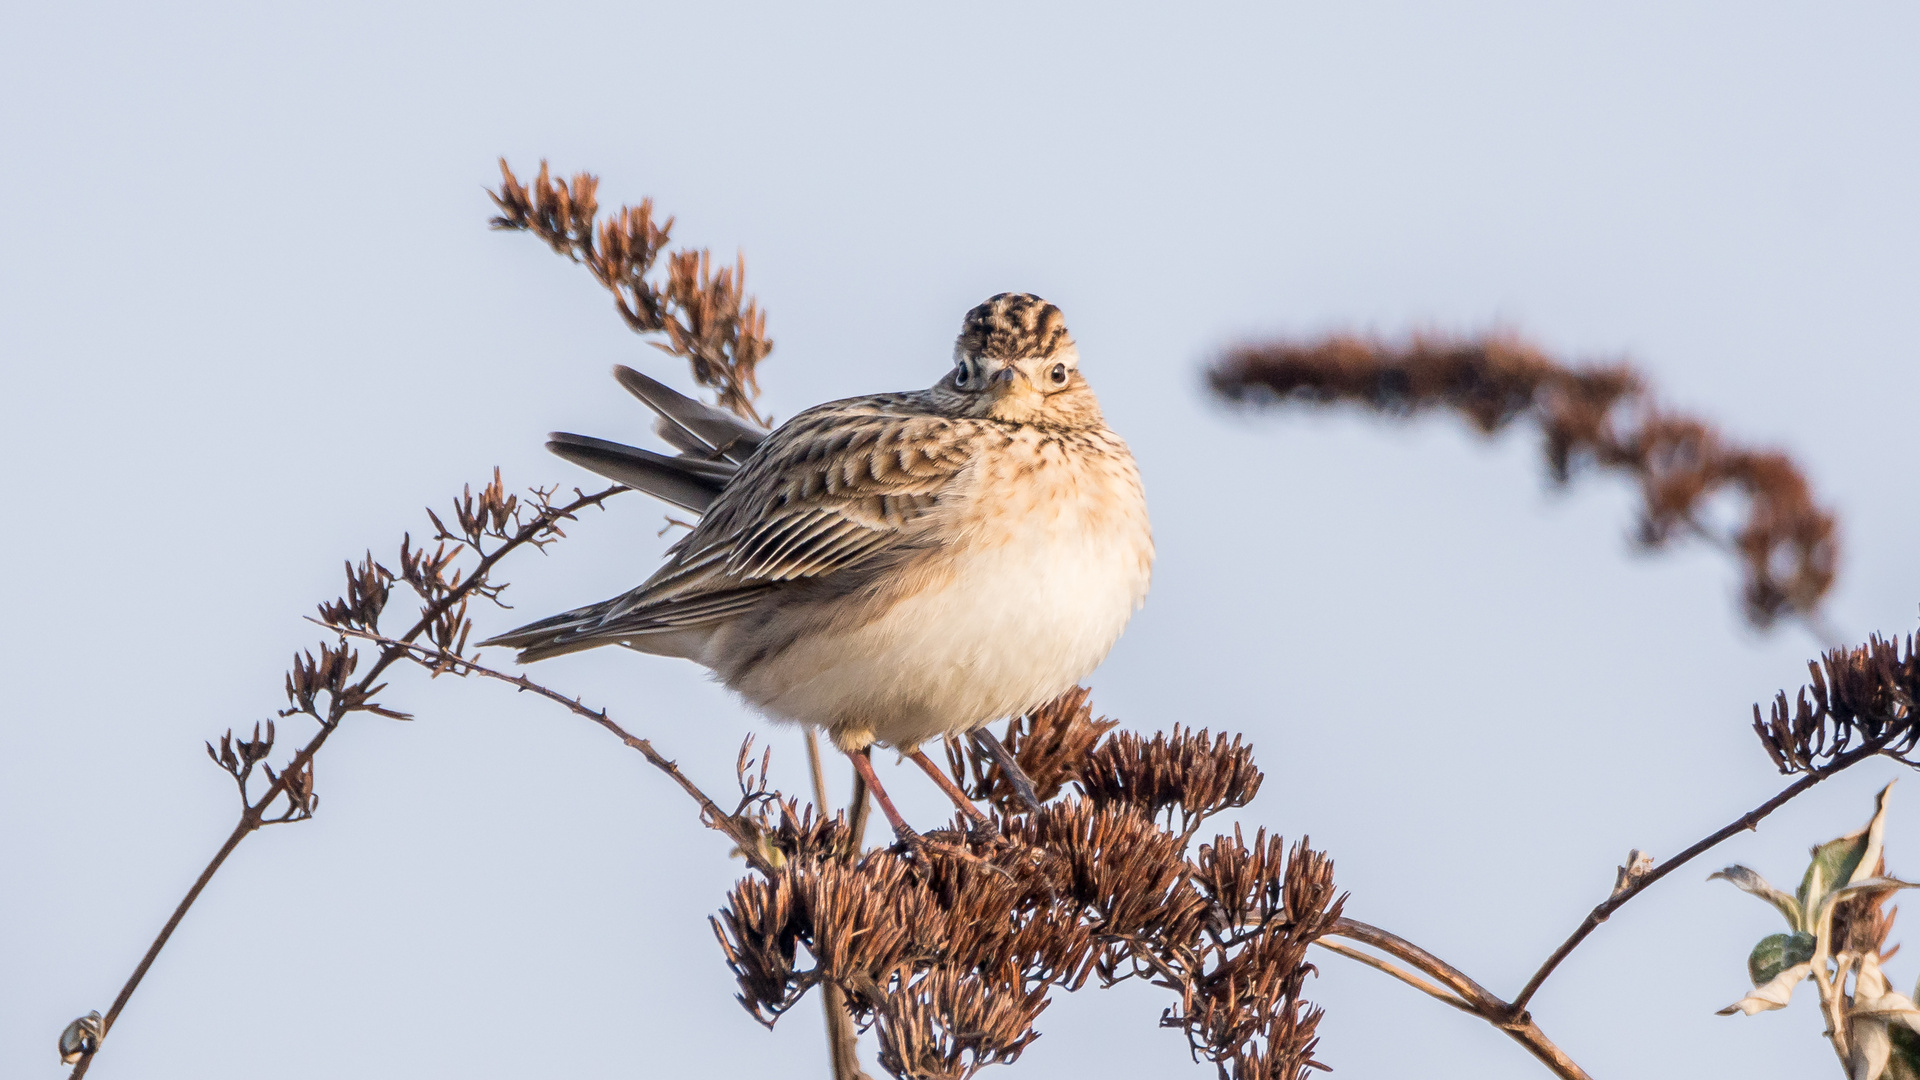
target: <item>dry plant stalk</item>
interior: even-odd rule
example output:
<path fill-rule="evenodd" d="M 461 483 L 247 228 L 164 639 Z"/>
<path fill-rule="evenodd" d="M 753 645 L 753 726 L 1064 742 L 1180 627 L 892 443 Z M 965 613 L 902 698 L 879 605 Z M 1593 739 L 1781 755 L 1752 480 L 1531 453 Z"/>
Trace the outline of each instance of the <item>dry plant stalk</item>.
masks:
<path fill-rule="evenodd" d="M 311 734 L 277 771 L 269 762 L 280 734 L 274 719 L 254 726 L 252 738 L 236 738 L 231 729 L 221 737 L 218 751 L 208 742 L 207 753 L 235 781 L 240 801 L 240 816 L 231 834 L 181 900 L 105 1014 L 89 1023 L 70 1053 L 63 1037 L 63 1059 L 75 1064 L 72 1078 L 85 1076 L 102 1042 L 181 920 L 239 843 L 263 826 L 308 820 L 318 808 L 314 766 L 317 753 L 350 716 L 361 713 L 402 721 L 412 718 L 377 701 L 392 665 L 429 646 L 435 653 L 463 648 L 471 623 L 467 609 L 474 598 L 497 601 L 505 585 L 494 581 L 491 573 L 503 558 L 522 547 L 542 548 L 565 536 L 563 524 L 625 489 L 618 486 L 556 502 L 554 489 L 535 489 L 525 498 L 507 494 L 496 470 L 493 482 L 476 494 L 469 488 L 452 506 L 453 530 L 430 511 L 433 551 L 402 538 L 397 575 L 368 556 L 357 565 L 347 563 L 344 594 L 318 607 L 318 621 L 336 631 L 334 638 L 296 655 L 283 683 L 289 707 L 277 712 L 277 721 L 301 718 L 312 726 Z M 350 634 L 376 631 L 398 581 L 412 588 L 419 604 L 411 626 L 383 642 L 369 663 L 348 641 Z"/>
<path fill-rule="evenodd" d="M 1623 472 L 1637 480 L 1642 499 L 1637 541 L 1655 549 L 1686 533 L 1731 549 L 1743 566 L 1745 617 L 1760 628 L 1788 616 L 1804 619 L 1825 642 L 1834 638 L 1818 626 L 1818 608 L 1833 584 L 1838 555 L 1835 518 L 1816 505 L 1804 474 L 1785 453 L 1739 446 L 1703 420 L 1665 409 L 1653 400 L 1643 375 L 1626 364 L 1580 367 L 1561 364 L 1534 345 L 1510 334 L 1461 339 L 1416 334 L 1401 345 L 1346 334 L 1314 341 L 1258 344 L 1230 350 L 1208 373 L 1213 390 L 1227 400 L 1246 403 L 1294 399 L 1312 404 L 1355 403 L 1394 417 L 1445 408 L 1466 417 L 1482 434 L 1493 435 L 1523 416 L 1540 426 L 1550 474 L 1563 484 L 1584 466 Z M 1745 521 L 1724 537 L 1706 523 L 1708 503 L 1729 492 L 1745 500 Z"/>
<path fill-rule="evenodd" d="M 1920 660 L 1886 640 L 1827 654 L 1791 710 L 1783 693 L 1755 727 L 1777 767 L 1800 778 L 1772 799 L 1658 866 L 1631 857 L 1606 898 L 1509 1003 L 1411 941 L 1345 916 L 1326 854 L 1260 831 L 1249 844 L 1240 828 L 1192 848 L 1198 827 L 1222 810 L 1247 806 L 1264 780 L 1242 738 L 1179 727 L 1147 738 L 1095 717 L 1083 688 L 1010 723 L 1005 742 L 1044 804 L 1031 810 L 992 759 L 952 742 L 947 750 L 954 780 L 993 808 L 997 837 L 956 827 L 880 851 L 863 849 L 860 824 L 770 789 L 766 754 L 743 742 L 736 764 L 739 798 L 723 808 L 650 744 L 575 697 L 487 666 L 469 646 L 472 600 L 500 602 L 499 562 L 516 550 L 553 544 L 580 512 L 626 489 L 617 486 L 560 500 L 552 487 L 509 495 L 496 470 L 491 484 L 462 493 L 420 546 L 403 537 L 393 571 L 370 556 L 347 566 L 345 590 L 317 612 L 330 638 L 296 658 L 284 681 L 289 707 L 274 718 L 312 723 L 313 736 L 276 769 L 274 720 L 206 747 L 241 792 L 241 820 L 164 927 L 107 1014 L 79 1018 L 61 1036 L 61 1052 L 81 1077 L 155 956 L 235 845 L 263 825 L 304 820 L 318 809 L 313 757 L 349 714 L 411 719 L 379 703 L 385 675 L 401 660 L 432 676 L 481 677 L 548 700 L 608 730 L 687 792 L 700 823 L 725 835 L 749 869 L 712 922 L 746 1008 L 769 1026 L 817 986 L 828 996 L 835 1076 L 855 1079 L 851 1024 L 876 1034 L 882 1068 L 896 1077 L 960 1077 L 1020 1057 L 1052 992 L 1143 979 L 1175 997 L 1161 1018 L 1226 1080 L 1301 1080 L 1316 1068 L 1318 1010 L 1302 997 L 1315 944 L 1368 965 L 1496 1026 L 1565 1080 L 1587 1077 L 1534 1023 L 1525 1005 L 1562 960 L 1616 909 L 1674 870 L 1828 777 L 1872 756 L 1906 762 L 1920 737 Z M 1223 393 L 1245 395 L 1252 386 L 1405 410 L 1442 404 L 1462 409 L 1490 433 L 1524 412 L 1541 417 L 1558 477 L 1583 460 L 1636 472 L 1644 485 L 1649 543 L 1697 524 L 1698 502 L 1721 485 L 1742 485 L 1754 502 L 1737 544 L 1749 559 L 1749 609 L 1757 621 L 1810 612 L 1831 583 L 1832 519 L 1813 509 L 1804 483 L 1784 458 L 1725 448 L 1706 426 L 1639 408 L 1635 427 L 1611 419 L 1617 404 L 1641 400 L 1631 372 L 1568 372 L 1513 342 L 1448 346 L 1420 341 L 1398 354 L 1347 338 L 1313 350 L 1248 351 L 1215 374 Z M 528 230 L 593 271 L 632 328 L 654 334 L 733 410 L 754 420 L 755 368 L 769 348 L 759 308 L 741 294 L 738 273 L 708 271 L 705 253 L 673 254 L 664 285 L 648 277 L 668 238 L 646 202 L 597 225 L 592 176 L 522 186 L 504 166 L 496 227 Z M 1891 919 L 1876 903 L 1836 915 L 1836 940 L 1855 955 L 1878 955 Z M 417 597 L 418 614 L 397 634 L 380 625 L 396 585 Z"/>
<path fill-rule="evenodd" d="M 318 619 L 334 636 L 296 657 L 284 680 L 289 705 L 275 719 L 303 718 L 314 726 L 313 734 L 276 770 L 269 760 L 280 734 L 274 720 L 255 725 L 250 739 L 227 732 L 207 753 L 236 783 L 242 803 L 238 823 L 167 920 L 104 1016 L 95 1013 L 76 1021 L 62 1040 L 62 1059 L 75 1066 L 73 1080 L 84 1076 L 112 1026 L 185 915 L 239 843 L 264 825 L 306 821 L 318 808 L 313 759 L 346 718 L 359 712 L 403 721 L 412 718 L 378 703 L 387 672 L 400 660 L 423 664 L 435 675 L 459 669 L 472 625 L 468 609 L 474 598 L 497 602 L 506 585 L 494 577 L 497 563 L 518 549 L 543 548 L 566 535 L 562 524 L 627 488 L 617 485 L 559 501 L 556 488 L 535 488 L 523 495 L 507 492 L 496 468 L 491 484 L 463 492 L 445 516 L 428 510 L 432 532 L 425 545 L 402 539 L 394 572 L 367 555 L 357 566 L 349 562 L 343 595 L 319 606 Z M 530 230 L 561 252 L 585 264 L 615 296 L 629 327 L 666 338 L 658 347 L 688 361 L 697 382 L 715 391 L 722 404 L 755 421 L 756 367 L 771 351 L 763 313 L 743 289 L 744 263 L 715 271 L 706 251 L 670 252 L 665 281 L 656 286 L 648 277 L 668 241 L 671 224 L 653 225 L 650 201 L 596 226 L 595 179 L 582 173 L 569 187 L 550 180 L 544 165 L 531 189 L 519 184 L 504 162 L 495 228 Z M 725 812 L 647 743 L 556 692 L 520 680 L 517 684 L 592 717 L 666 773 L 694 798 L 703 820 L 749 850 L 759 842 L 739 810 Z M 405 583 L 419 599 L 419 617 L 406 629 L 390 636 L 378 626 L 396 583 Z M 353 640 L 374 642 L 379 651 L 365 664 Z"/>
<path fill-rule="evenodd" d="M 1341 917 L 1329 859 L 1300 841 L 1284 856 L 1280 839 L 1256 838 L 1259 855 L 1249 855 L 1239 832 L 1189 852 L 1192 827 L 1220 810 L 1245 804 L 1262 779 L 1244 744 L 1178 731 L 1149 740 L 1109 730 L 1111 721 L 1095 721 L 1079 689 L 1012 725 L 1012 740 L 1055 768 L 1034 778 L 1051 800 L 1036 811 L 1013 803 L 1009 793 L 995 802 L 996 838 L 970 832 L 959 822 L 917 844 L 856 853 L 789 801 L 777 800 L 789 840 L 777 846 L 776 871 L 739 882 L 713 924 L 750 1012 L 769 1027 L 815 987 L 836 987 L 859 1023 L 878 1035 L 881 1067 L 895 1077 L 963 1078 L 990 1064 L 1012 1062 L 1038 1034 L 1035 1024 L 1054 990 L 1143 979 L 1176 995 L 1161 1024 L 1184 1032 L 1195 1057 L 1214 1063 L 1222 1080 L 1299 1079 L 1315 1068 L 1317 1010 L 1302 999 L 1309 946 Z M 993 765 L 970 748 L 954 770 L 992 791 Z M 1216 779 L 1170 790 L 1164 778 L 1185 774 Z M 1176 833 L 1158 819 L 1178 812 L 1185 828 Z M 1089 776 L 1106 785 L 1099 800 L 1088 795 Z"/>
<path fill-rule="evenodd" d="M 654 346 L 688 361 L 697 384 L 716 391 L 719 404 L 756 423 L 768 424 L 754 409 L 758 395 L 757 366 L 771 351 L 773 342 L 765 336 L 765 317 L 754 298 L 746 295 L 744 258 L 715 270 L 709 250 L 666 252 L 674 221 L 655 222 L 651 199 L 617 209 L 608 219 L 597 221 L 599 178 L 582 171 L 567 184 L 552 178 L 544 159 L 531 185 L 522 185 L 503 158 L 501 186 L 490 194 L 500 213 L 490 221 L 494 229 L 528 231 L 545 242 L 555 251 L 585 266 L 598 282 L 613 294 L 618 313 L 634 332 L 666 337 Z M 653 272 L 663 253 L 668 261 L 664 280 L 654 281 Z"/>

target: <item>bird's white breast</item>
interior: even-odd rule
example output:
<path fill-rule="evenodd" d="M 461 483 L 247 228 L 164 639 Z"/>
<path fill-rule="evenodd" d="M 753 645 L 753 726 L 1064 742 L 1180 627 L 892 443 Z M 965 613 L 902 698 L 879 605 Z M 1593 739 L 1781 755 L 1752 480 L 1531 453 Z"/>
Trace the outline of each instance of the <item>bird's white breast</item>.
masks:
<path fill-rule="evenodd" d="M 863 624 L 808 638 L 735 687 L 774 716 L 826 727 L 849 749 L 874 740 L 905 748 L 946 733 L 967 730 L 1045 702 L 1082 680 L 1102 661 L 1147 593 L 1152 557 L 1151 535 L 1138 476 L 1122 442 L 1086 447 L 1033 435 L 1034 445 L 984 457 L 961 497 L 954 500 L 932 532 L 947 541 L 909 569 L 914 584 Z"/>

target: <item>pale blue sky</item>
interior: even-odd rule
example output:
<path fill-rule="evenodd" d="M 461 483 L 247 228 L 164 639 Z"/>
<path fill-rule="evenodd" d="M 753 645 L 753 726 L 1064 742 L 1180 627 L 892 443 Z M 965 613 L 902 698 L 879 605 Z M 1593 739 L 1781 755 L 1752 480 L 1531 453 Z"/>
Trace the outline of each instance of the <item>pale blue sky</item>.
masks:
<path fill-rule="evenodd" d="M 1445 418 L 1395 428 L 1355 415 L 1233 416 L 1203 398 L 1198 371 L 1218 346 L 1253 334 L 1511 326 L 1569 357 L 1635 360 L 1672 401 L 1798 456 L 1843 522 L 1846 558 L 1830 617 L 1848 638 L 1913 630 L 1920 605 L 1920 511 L 1913 466 L 1920 330 L 1920 18 L 1909 5 L 1628 4 L 1042 5 L 798 10 L 794 5 L 67 5 L 18 8 L 1 43 L 0 458 L 14 519 L 0 537 L 10 616 L 0 642 L 0 1075 L 57 1078 L 53 1038 L 70 1017 L 102 1008 L 232 821 L 231 793 L 199 742 L 272 713 L 287 657 L 315 636 L 301 616 L 336 591 L 340 560 L 420 528 L 419 512 L 500 463 L 512 483 L 581 480 L 540 446 L 553 427 L 638 440 L 643 417 L 605 375 L 616 361 L 681 373 L 623 329 L 592 282 L 529 239 L 485 230 L 494 157 L 600 171 L 608 204 L 652 195 L 686 241 L 745 251 L 778 348 L 764 371 L 771 410 L 934 380 L 965 308 L 1001 289 L 1038 291 L 1063 305 L 1108 414 L 1142 459 L 1161 554 L 1151 600 L 1093 684 L 1097 707 L 1145 730 L 1186 722 L 1248 732 L 1270 779 L 1244 819 L 1329 848 L 1355 916 L 1399 931 L 1507 995 L 1605 892 L 1629 847 L 1671 854 L 1781 785 L 1747 728 L 1751 703 L 1802 681 L 1809 638 L 1742 627 L 1731 568 L 1699 549 L 1648 559 L 1629 550 L 1631 495 L 1614 481 L 1551 491 L 1524 433 L 1487 444 Z M 93 1077 L 824 1076 L 819 1019 L 809 1006 L 767 1034 L 742 1012 L 705 920 L 740 869 L 667 783 L 597 729 L 489 687 L 405 682 L 391 693 L 419 722 L 354 721 L 321 758 L 319 819 L 249 839 L 196 908 L 116 1029 Z M 1597 1076 L 1817 1075 L 1834 1067 L 1812 1008 L 1732 1021 L 1711 1014 L 1744 991 L 1743 957 L 1775 916 L 1705 874 L 1732 860 L 1790 879 L 1807 844 L 1858 827 L 1894 766 L 1874 763 L 1829 784 L 1639 899 L 1600 931 L 1535 1002 L 1544 1029 Z M 1309 995 L 1327 1007 L 1321 1054 L 1342 1076 L 1531 1077 L 1544 1074 L 1502 1035 L 1331 955 Z M 753 720 L 685 663 L 604 652 L 553 661 L 542 675 L 619 716 L 717 788 Z M 1160 992 L 1134 988 L 1058 999 L 1020 1076 L 1209 1076 L 1158 1021 Z M 649 571 L 661 513 L 635 496 L 511 573 L 516 618 L 610 595 Z M 1891 869 L 1920 869 L 1920 785 L 1895 791 Z M 901 776 L 909 815 L 937 815 L 938 796 Z M 799 784 L 798 738 L 772 732 L 784 778 Z"/>

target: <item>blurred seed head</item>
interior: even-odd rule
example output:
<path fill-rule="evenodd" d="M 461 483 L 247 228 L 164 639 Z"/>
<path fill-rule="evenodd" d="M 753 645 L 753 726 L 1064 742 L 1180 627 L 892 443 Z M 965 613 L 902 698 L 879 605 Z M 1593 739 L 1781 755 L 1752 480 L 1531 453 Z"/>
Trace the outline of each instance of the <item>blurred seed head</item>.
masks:
<path fill-rule="evenodd" d="M 1276 342 L 1231 349 L 1208 374 L 1217 395 L 1245 405 L 1291 400 L 1319 406 L 1350 402 L 1396 418 L 1440 409 L 1460 413 L 1484 435 L 1493 435 L 1523 417 L 1539 424 L 1550 474 L 1561 483 L 1587 467 L 1625 472 L 1637 479 L 1642 495 L 1638 540 L 1657 548 L 1690 531 L 1726 541 L 1742 561 L 1744 614 L 1762 628 L 1789 614 L 1813 618 L 1834 582 L 1839 552 L 1835 517 L 1817 506 L 1805 476 L 1786 454 L 1736 445 L 1707 422 L 1666 410 L 1654 402 L 1640 373 L 1623 364 L 1575 367 L 1560 364 L 1534 345 L 1508 333 L 1465 339 L 1416 334 L 1401 344 L 1341 334 L 1310 342 Z M 1726 536 L 1709 530 L 1710 502 L 1725 493 L 1745 502 L 1745 519 Z"/>

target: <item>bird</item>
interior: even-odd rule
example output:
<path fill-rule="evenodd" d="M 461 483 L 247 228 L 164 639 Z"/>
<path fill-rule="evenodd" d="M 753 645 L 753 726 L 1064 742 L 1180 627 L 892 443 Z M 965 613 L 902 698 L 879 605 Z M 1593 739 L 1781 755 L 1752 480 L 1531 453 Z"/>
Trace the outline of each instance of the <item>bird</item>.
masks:
<path fill-rule="evenodd" d="M 616 380 L 657 414 L 655 431 L 679 453 L 670 455 L 567 432 L 551 433 L 547 448 L 569 461 L 700 516 L 648 579 L 621 595 L 528 624 L 482 643 L 518 648 L 522 664 L 608 644 L 695 661 L 762 715 L 823 731 L 847 756 L 902 842 L 917 839 L 872 771 L 871 747 L 891 747 L 926 771 L 976 828 L 993 824 L 919 747 L 929 739 L 970 734 L 1035 806 L 1031 785 L 985 725 L 1032 710 L 1076 685 L 1104 660 L 1149 591 L 1155 549 L 1139 470 L 1126 442 L 1106 424 L 1059 307 L 1030 293 L 1000 293 L 966 312 L 948 371 L 927 389 L 839 399 L 804 410 L 771 431 L 684 395 L 629 367 L 615 367 Z"/>

